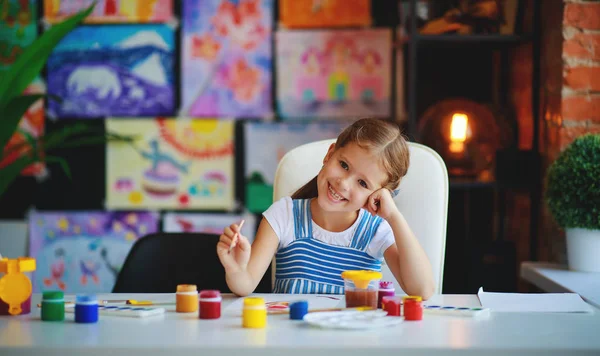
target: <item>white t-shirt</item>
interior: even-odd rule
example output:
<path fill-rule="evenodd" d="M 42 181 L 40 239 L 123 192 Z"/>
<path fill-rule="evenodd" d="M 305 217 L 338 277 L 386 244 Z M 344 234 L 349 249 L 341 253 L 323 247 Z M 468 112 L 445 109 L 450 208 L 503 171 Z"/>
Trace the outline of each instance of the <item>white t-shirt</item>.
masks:
<path fill-rule="evenodd" d="M 291 197 L 284 197 L 273 203 L 263 214 L 275 232 L 279 239 L 279 244 L 278 249 L 282 249 L 291 243 L 294 239 L 294 222 L 293 203 Z M 324 229 L 312 221 L 312 237 L 318 240 L 332 245 L 343 246 L 350 246 L 354 232 L 358 225 L 363 214 L 370 214 L 367 210 L 361 209 L 358 217 L 354 223 L 346 230 L 341 232 L 332 232 Z M 382 261 L 384 253 L 388 247 L 395 243 L 393 232 L 389 224 L 383 218 L 380 224 L 365 252 L 375 259 Z"/>

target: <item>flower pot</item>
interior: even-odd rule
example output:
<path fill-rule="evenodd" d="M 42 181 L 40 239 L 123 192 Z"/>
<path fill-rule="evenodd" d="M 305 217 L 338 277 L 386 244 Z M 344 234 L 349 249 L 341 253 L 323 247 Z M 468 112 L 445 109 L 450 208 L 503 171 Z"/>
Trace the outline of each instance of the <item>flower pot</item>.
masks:
<path fill-rule="evenodd" d="M 569 269 L 584 272 L 600 272 L 600 230 L 594 230 L 579 228 L 566 228 L 567 248 L 567 253 Z"/>

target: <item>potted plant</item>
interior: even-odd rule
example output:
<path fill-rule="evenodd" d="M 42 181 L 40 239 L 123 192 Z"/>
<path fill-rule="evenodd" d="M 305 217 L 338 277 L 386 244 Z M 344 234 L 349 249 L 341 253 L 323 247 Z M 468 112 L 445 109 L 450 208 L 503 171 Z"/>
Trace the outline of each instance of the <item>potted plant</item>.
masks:
<path fill-rule="evenodd" d="M 573 270 L 593 272 L 600 272 L 600 134 L 586 134 L 575 139 L 558 157 L 550 166 L 547 173 L 547 184 L 545 197 L 547 205 L 554 219 L 560 227 L 565 230 L 567 241 L 567 255 L 569 268 Z"/>
<path fill-rule="evenodd" d="M 24 168 L 36 162 L 59 163 L 64 170 L 66 174 L 70 175 L 68 165 L 63 158 L 50 155 L 52 149 L 65 148 L 72 148 L 103 143 L 110 140 L 132 141 L 132 138 L 110 134 L 100 133 L 83 123 L 73 124 L 62 129 L 49 132 L 37 139 L 26 134 L 27 142 L 5 149 L 8 142 L 18 129 L 20 120 L 31 105 L 45 96 L 44 94 L 23 94 L 28 85 L 38 76 L 45 65 L 49 56 L 58 43 L 93 11 L 95 3 L 86 9 L 53 26 L 28 46 L 7 71 L 2 72 L 0 79 L 0 161 L 16 152 L 21 153 L 17 158 L 0 169 L 0 198 Z M 61 99 L 50 95 L 49 100 L 59 100 Z"/>

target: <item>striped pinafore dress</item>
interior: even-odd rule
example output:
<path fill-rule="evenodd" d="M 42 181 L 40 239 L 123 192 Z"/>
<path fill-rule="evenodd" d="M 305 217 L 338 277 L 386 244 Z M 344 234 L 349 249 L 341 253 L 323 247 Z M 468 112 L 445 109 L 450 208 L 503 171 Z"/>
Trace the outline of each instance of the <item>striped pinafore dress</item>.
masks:
<path fill-rule="evenodd" d="M 369 255 L 366 251 L 382 219 L 379 217 L 364 213 L 359 215 L 360 220 L 350 242 L 349 246 L 342 246 L 332 245 L 313 238 L 312 233 L 312 221 L 310 209 L 310 199 L 293 200 L 294 228 L 294 240 L 287 246 L 279 250 L 276 254 L 276 267 L 274 293 L 331 294 L 344 294 L 344 285 L 341 273 L 347 270 L 381 270 L 381 262 Z"/>

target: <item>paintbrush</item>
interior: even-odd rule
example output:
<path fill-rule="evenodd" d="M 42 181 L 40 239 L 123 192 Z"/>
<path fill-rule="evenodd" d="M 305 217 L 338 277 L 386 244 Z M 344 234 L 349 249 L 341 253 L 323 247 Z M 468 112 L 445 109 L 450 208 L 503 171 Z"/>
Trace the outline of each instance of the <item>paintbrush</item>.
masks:
<path fill-rule="evenodd" d="M 240 233 L 243 225 L 245 221 L 246 220 L 241 220 L 240 224 L 239 222 L 238 232 L 235 233 L 230 246 L 229 251 L 231 251 L 235 246 L 235 239 L 237 236 L 239 240 L 239 236 L 238 236 Z"/>

